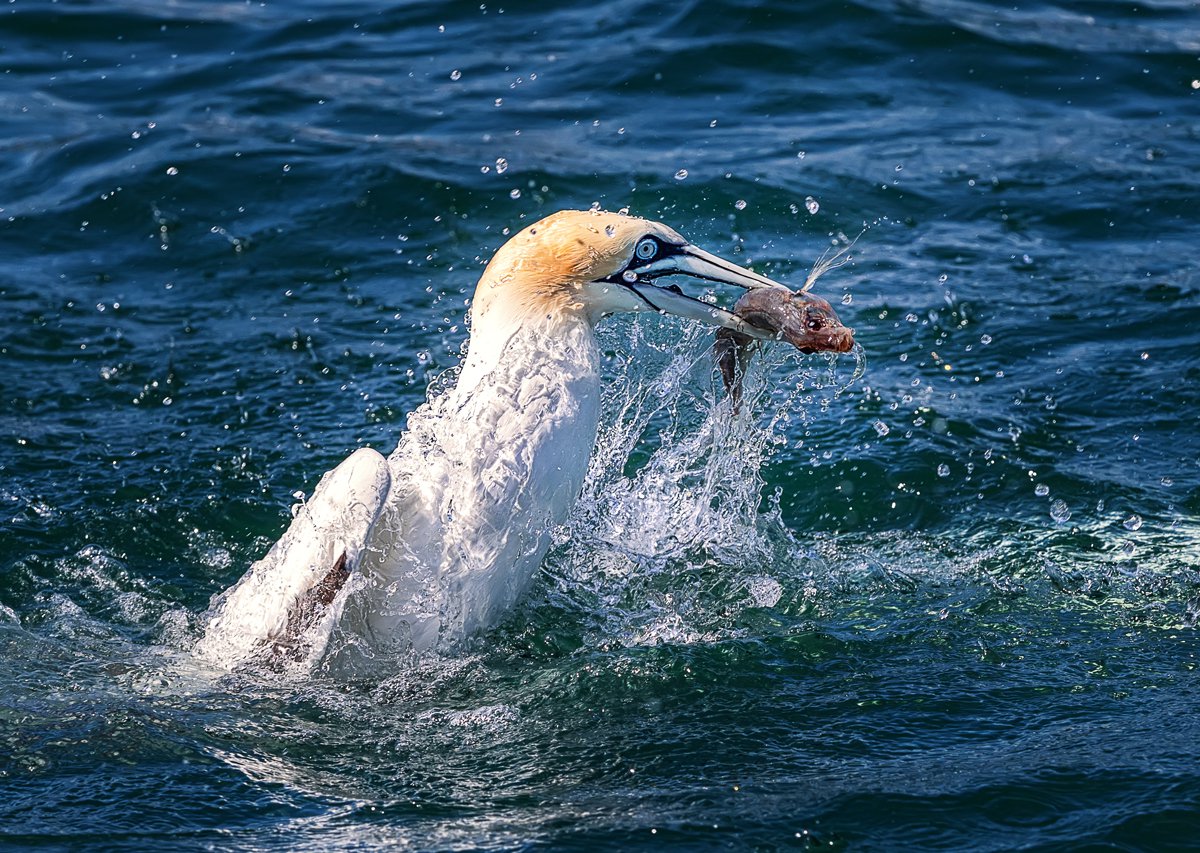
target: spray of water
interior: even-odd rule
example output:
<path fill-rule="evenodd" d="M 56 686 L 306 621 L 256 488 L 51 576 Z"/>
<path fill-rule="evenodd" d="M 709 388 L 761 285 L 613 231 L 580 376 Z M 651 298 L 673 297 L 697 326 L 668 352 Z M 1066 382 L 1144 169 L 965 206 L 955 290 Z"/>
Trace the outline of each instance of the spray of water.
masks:
<path fill-rule="evenodd" d="M 556 600 L 581 612 L 598 642 L 644 643 L 704 641 L 736 632 L 732 616 L 745 607 L 773 606 L 782 589 L 776 576 L 810 564 L 815 557 L 798 544 L 780 520 L 775 498 L 764 496 L 763 466 L 786 441 L 794 423 L 819 418 L 850 383 L 839 376 L 837 356 L 800 357 L 781 346 L 767 347 L 751 364 L 744 382 L 744 404 L 737 413 L 714 375 L 710 333 L 698 328 L 645 331 L 636 320 L 620 330 L 621 350 L 638 354 L 610 359 L 603 420 L 583 492 L 568 523 L 560 531 L 546 565 Z M 863 368 L 861 349 L 856 349 L 858 376 Z"/>

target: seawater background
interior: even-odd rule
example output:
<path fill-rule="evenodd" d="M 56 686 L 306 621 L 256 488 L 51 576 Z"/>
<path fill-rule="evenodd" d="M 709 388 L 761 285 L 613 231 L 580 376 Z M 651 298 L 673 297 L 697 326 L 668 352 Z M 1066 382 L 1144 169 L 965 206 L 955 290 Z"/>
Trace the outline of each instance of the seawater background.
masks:
<path fill-rule="evenodd" d="M 838 849 L 1171 849 L 1192 845 L 1200 826 L 1196 613 L 1200 612 L 1200 281 L 1195 214 L 1200 168 L 1200 17 L 1193 2 L 989 4 L 964 0 L 859 3 L 403 3 L 13 2 L 0 12 L 0 209 L 0 845 L 79 849 L 331 849 L 395 843 L 421 849 L 833 848 Z M 456 363 L 473 280 L 505 234 L 554 209 L 598 204 L 668 221 L 702 245 L 795 283 L 830 243 L 860 233 L 851 264 L 819 281 L 867 352 L 867 374 L 844 392 L 853 364 L 772 353 L 751 379 L 762 390 L 751 418 L 730 423 L 707 363 L 708 332 L 648 317 L 607 324 L 608 419 L 591 481 L 526 607 L 492 634 L 450 658 L 403 662 L 392 677 L 347 684 L 204 672 L 189 656 L 206 605 L 281 533 L 294 497 L 360 443 L 389 451 L 430 380 Z"/>

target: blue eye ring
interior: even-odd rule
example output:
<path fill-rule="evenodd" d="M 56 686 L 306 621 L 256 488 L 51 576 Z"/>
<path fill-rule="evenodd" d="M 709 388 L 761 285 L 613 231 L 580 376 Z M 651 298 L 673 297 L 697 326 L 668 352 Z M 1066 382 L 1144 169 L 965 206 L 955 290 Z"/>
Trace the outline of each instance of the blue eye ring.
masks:
<path fill-rule="evenodd" d="M 650 237 L 644 237 L 637 244 L 635 250 L 635 257 L 639 260 L 643 261 L 652 259 L 659 252 L 659 247 L 657 241 Z"/>

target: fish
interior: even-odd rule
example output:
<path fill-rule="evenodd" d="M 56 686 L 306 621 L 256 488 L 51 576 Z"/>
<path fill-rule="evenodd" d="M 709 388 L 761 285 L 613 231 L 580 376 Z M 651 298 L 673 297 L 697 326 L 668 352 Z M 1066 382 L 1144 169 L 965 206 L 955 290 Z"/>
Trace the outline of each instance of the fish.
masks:
<path fill-rule="evenodd" d="M 791 344 L 802 353 L 828 352 L 847 353 L 854 347 L 854 330 L 843 324 L 829 302 L 804 290 L 792 291 L 784 287 L 770 287 L 747 291 L 735 304 L 732 313 L 753 327 L 769 332 L 777 339 Z M 750 359 L 761 342 L 728 327 L 717 331 L 714 354 L 726 390 L 732 400 L 735 414 L 739 411 L 742 398 L 742 378 Z"/>

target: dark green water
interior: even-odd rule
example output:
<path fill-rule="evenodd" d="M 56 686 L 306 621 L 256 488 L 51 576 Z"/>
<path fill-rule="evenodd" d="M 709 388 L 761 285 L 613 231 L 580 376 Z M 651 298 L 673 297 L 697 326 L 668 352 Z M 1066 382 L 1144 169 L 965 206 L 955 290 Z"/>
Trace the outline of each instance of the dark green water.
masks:
<path fill-rule="evenodd" d="M 996 4 L 958 0 L 868 3 L 492 4 L 13 2 L 0 11 L 0 846 L 54 849 L 536 849 L 1159 850 L 1191 848 L 1200 832 L 1200 642 L 1200 260 L 1200 13 L 1193 2 Z M 279 536 L 294 498 L 359 444 L 389 451 L 431 379 L 457 362 L 467 301 L 481 266 L 511 230 L 556 209 L 594 204 L 667 221 L 702 246 L 795 283 L 833 240 L 862 232 L 850 264 L 818 282 L 866 350 L 866 374 L 846 390 L 854 360 L 775 356 L 751 429 L 721 439 L 707 460 L 686 452 L 717 406 L 704 331 L 646 317 L 610 321 L 605 456 L 524 607 L 500 628 L 452 656 L 400 661 L 392 675 L 350 683 L 208 673 L 190 657 L 208 604 Z M 628 401 L 645 402 L 632 445 L 618 429 Z M 699 486 L 727 471 L 715 508 Z"/>

